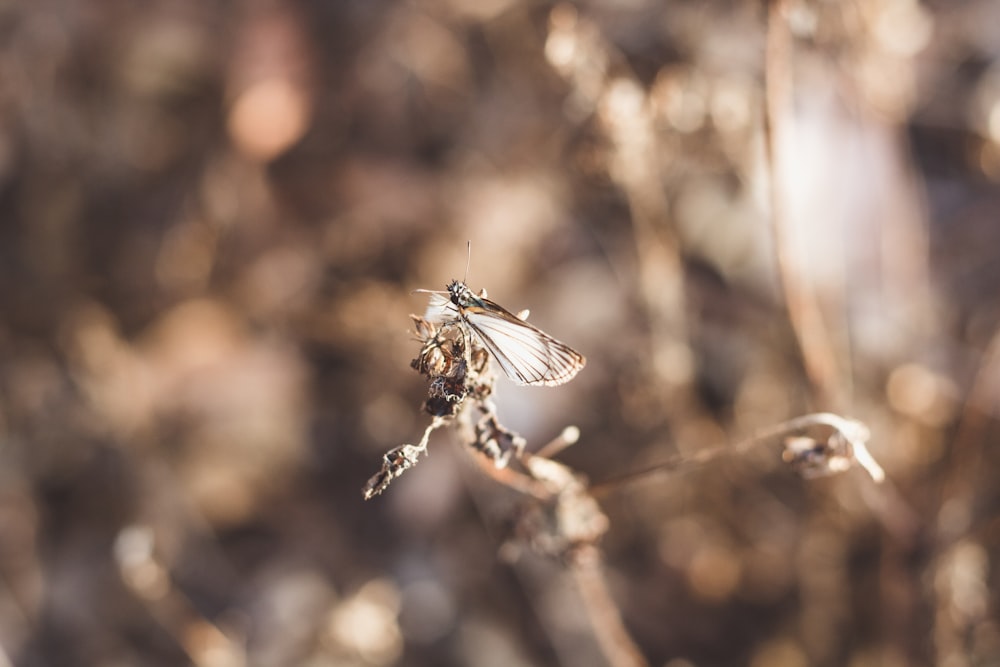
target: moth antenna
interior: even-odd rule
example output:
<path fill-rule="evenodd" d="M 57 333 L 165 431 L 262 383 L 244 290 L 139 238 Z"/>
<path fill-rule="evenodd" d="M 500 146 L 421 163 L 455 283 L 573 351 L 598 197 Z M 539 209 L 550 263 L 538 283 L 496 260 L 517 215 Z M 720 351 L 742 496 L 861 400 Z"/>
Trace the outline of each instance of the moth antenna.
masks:
<path fill-rule="evenodd" d="M 468 284 L 468 276 L 469 270 L 471 263 L 471 240 L 467 240 L 467 265 L 464 278 L 462 283 Z"/>

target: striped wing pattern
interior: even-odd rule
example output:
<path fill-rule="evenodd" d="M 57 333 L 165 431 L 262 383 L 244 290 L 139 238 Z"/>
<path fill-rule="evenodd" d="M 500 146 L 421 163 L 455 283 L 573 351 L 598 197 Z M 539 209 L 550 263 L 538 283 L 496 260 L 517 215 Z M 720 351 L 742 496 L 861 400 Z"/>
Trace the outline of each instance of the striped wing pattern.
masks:
<path fill-rule="evenodd" d="M 447 292 L 423 291 L 430 294 L 430 300 L 423 319 L 436 323 L 452 322 L 460 320 L 470 328 L 498 362 L 505 373 L 511 380 L 520 385 L 556 386 L 569 381 L 585 366 L 586 360 L 581 354 L 483 296 L 475 296 L 464 283 L 452 282 Z"/>
<path fill-rule="evenodd" d="M 474 306 L 460 309 L 461 317 L 478 336 L 496 359 L 507 376 L 519 385 L 556 386 L 569 381 L 585 366 L 586 360 L 581 354 L 527 322 L 518 318 L 495 303 L 482 298 L 486 307 Z"/>

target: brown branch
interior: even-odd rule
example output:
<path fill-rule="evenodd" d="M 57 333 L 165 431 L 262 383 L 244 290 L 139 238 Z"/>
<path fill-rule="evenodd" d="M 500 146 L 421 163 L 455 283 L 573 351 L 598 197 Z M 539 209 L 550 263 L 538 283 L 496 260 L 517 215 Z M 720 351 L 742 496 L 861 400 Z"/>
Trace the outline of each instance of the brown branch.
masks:
<path fill-rule="evenodd" d="M 885 478 L 884 471 L 871 455 L 866 445 L 871 433 L 863 423 L 830 413 L 813 413 L 788 420 L 761 431 L 734 445 L 725 445 L 704 449 L 692 455 L 678 455 L 643 469 L 590 486 L 591 495 L 599 497 L 617 489 L 623 484 L 656 474 L 684 472 L 704 465 L 717 458 L 745 453 L 751 449 L 784 437 L 782 460 L 800 470 L 805 477 L 813 477 L 840 473 L 858 465 L 876 482 L 881 483 Z M 824 440 L 813 437 L 802 437 L 807 431 L 817 427 L 832 429 L 830 436 Z"/>
<path fill-rule="evenodd" d="M 837 362 L 833 344 L 823 320 L 820 306 L 807 278 L 793 259 L 794 249 L 787 233 L 791 224 L 786 207 L 788 199 L 783 176 L 784 170 L 781 147 L 788 144 L 785 140 L 791 89 L 791 37 L 787 23 L 787 0 L 771 0 L 768 4 L 768 13 L 765 61 L 765 106 L 764 128 L 767 159 L 770 167 L 769 192 L 772 231 L 779 278 L 789 316 L 806 372 L 811 384 L 816 406 L 829 409 L 843 408 L 839 388 Z"/>
<path fill-rule="evenodd" d="M 648 664 L 623 624 L 618 607 L 610 593 L 603 571 L 601 554 L 597 547 L 591 546 L 577 550 L 570 563 L 570 570 L 582 598 L 597 640 L 605 656 L 613 667 L 642 667 Z"/>

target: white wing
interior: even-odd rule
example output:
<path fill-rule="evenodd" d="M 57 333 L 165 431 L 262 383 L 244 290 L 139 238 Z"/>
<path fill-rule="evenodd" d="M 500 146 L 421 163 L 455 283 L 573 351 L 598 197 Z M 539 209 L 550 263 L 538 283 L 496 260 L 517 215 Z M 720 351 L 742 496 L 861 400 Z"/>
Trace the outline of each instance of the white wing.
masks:
<path fill-rule="evenodd" d="M 435 324 L 452 321 L 459 319 L 459 312 L 448 296 L 447 292 L 442 293 L 436 292 L 430 292 L 430 298 L 429 303 L 424 315 L 424 319 Z"/>
<path fill-rule="evenodd" d="M 555 386 L 569 381 L 585 366 L 586 360 L 581 354 L 530 324 L 518 318 L 491 302 L 490 303 L 496 310 L 467 309 L 463 314 L 463 318 L 475 332 L 499 363 L 507 376 L 517 384 Z"/>

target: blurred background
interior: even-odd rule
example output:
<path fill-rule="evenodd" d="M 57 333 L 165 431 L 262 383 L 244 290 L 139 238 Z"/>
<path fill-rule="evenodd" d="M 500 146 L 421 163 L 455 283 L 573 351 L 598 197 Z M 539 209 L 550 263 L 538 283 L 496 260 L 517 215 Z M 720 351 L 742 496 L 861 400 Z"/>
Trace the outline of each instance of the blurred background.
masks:
<path fill-rule="evenodd" d="M 954 2 L 788 0 L 771 25 L 764 3 L 591 0 L 574 4 L 504 0 L 35 1 L 0 4 L 0 665 L 312 665 L 608 665 L 561 561 L 525 552 L 513 563 L 498 558 L 515 495 L 481 474 L 448 428 L 433 433 L 429 455 L 376 499 L 364 503 L 360 490 L 390 447 L 417 441 L 430 419 L 419 411 L 427 385 L 408 365 L 418 351 L 407 314 L 423 312 L 426 298 L 411 292 L 463 278 L 471 240 L 470 284 L 586 354 L 589 365 L 572 383 L 556 388 L 519 388 L 501 379 L 496 396 L 500 419 L 535 450 L 574 424 L 582 437 L 559 458 L 596 484 L 675 456 L 731 443 L 792 416 L 823 409 L 864 420 L 890 480 L 879 487 L 859 471 L 806 481 L 782 465 L 776 448 L 620 485 L 600 498 L 611 524 L 602 546 L 609 589 L 637 646 L 652 666 L 999 665 L 1000 427 L 1000 4 L 986 0 Z M 765 134 L 765 78 L 777 102 Z"/>

